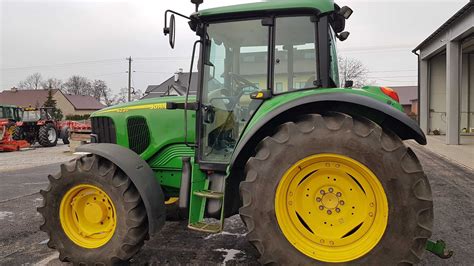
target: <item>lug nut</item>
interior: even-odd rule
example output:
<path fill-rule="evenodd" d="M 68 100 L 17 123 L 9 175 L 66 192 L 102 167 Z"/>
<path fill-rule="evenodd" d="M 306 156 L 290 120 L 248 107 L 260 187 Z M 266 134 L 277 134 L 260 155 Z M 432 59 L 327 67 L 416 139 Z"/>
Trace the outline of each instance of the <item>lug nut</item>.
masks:
<path fill-rule="evenodd" d="M 320 190 L 320 192 L 323 196 L 325 193 L 325 191 L 324 190 Z"/>
<path fill-rule="evenodd" d="M 339 210 L 341 209 L 337 208 L 334 210 L 338 213 L 341 211 Z"/>
<path fill-rule="evenodd" d="M 329 188 L 328 190 L 331 194 L 333 192 L 333 188 Z"/>
<path fill-rule="evenodd" d="M 331 212 L 333 211 L 329 210 L 327 212 L 328 215 L 331 215 L 333 213 Z"/>
<path fill-rule="evenodd" d="M 324 208 L 324 206 L 320 205 L 319 208 L 321 210 L 325 209 Z"/>
<path fill-rule="evenodd" d="M 336 195 L 337 197 L 341 197 L 342 195 L 342 193 L 341 192 L 337 192 Z"/>
<path fill-rule="evenodd" d="M 321 198 L 317 197 L 316 200 L 317 202 L 321 202 Z"/>
<path fill-rule="evenodd" d="M 339 203 L 340 205 L 344 205 L 345 203 L 342 199 Z"/>

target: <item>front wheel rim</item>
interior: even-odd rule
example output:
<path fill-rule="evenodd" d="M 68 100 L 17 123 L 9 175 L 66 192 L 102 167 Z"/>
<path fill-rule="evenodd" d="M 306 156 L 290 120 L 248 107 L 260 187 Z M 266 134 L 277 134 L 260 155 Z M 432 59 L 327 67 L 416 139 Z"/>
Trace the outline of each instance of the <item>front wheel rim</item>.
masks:
<path fill-rule="evenodd" d="M 52 128 L 48 130 L 48 139 L 51 143 L 55 141 L 56 139 L 56 132 L 54 128 Z"/>
<path fill-rule="evenodd" d="M 96 186 L 85 184 L 80 184 L 70 189 L 64 196 L 61 201 L 59 213 L 60 215 L 60 221 L 62 228 L 69 239 L 80 247 L 92 249 L 100 247 L 104 245 L 111 239 L 114 234 L 117 223 L 116 211 L 113 203 L 109 196 L 101 189 Z"/>
<path fill-rule="evenodd" d="M 361 257 L 371 251 L 378 243 L 384 234 L 388 220 L 388 202 L 382 185 L 373 172 L 361 163 L 351 158 L 336 154 L 317 154 L 302 159 L 289 168 L 282 177 L 277 188 L 275 196 L 275 213 L 280 228 L 286 238 L 297 250 L 314 259 L 326 262 L 348 262 Z"/>

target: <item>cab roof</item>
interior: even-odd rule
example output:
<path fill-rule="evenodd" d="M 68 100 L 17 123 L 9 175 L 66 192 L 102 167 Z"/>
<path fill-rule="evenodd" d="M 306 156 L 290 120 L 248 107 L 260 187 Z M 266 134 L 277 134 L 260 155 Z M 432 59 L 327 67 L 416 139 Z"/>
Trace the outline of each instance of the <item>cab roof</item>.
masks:
<path fill-rule="evenodd" d="M 199 11 L 197 15 L 200 17 L 214 16 L 245 12 L 254 12 L 272 10 L 297 9 L 312 9 L 317 10 L 321 13 L 329 12 L 334 10 L 334 0 L 267 0 L 262 2 L 249 3 L 206 9 Z"/>

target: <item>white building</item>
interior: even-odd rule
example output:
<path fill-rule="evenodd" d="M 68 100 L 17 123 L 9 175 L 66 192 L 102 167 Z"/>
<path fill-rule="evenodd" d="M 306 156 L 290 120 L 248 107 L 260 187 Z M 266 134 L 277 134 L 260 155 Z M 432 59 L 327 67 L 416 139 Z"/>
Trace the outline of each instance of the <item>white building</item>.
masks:
<path fill-rule="evenodd" d="M 460 143 L 460 135 L 474 134 L 474 12 L 474 2 L 471 0 L 439 28 L 413 50 L 419 55 L 419 105 L 420 125 L 423 131 L 428 134 L 439 133 L 446 136 L 445 140 L 446 144 L 452 144 L 456 145 Z"/>

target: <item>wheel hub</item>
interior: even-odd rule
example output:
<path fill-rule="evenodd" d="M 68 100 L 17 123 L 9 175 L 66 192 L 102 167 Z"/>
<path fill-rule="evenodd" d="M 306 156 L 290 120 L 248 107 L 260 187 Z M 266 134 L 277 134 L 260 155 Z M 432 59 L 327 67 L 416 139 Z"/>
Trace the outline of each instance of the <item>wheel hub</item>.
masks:
<path fill-rule="evenodd" d="M 275 211 L 278 223 L 287 240 L 297 249 L 308 256 L 321 261 L 330 262 L 347 262 L 358 258 L 369 252 L 380 240 L 386 228 L 388 216 L 388 203 L 382 186 L 375 175 L 364 165 L 348 157 L 335 154 L 318 154 L 303 159 L 293 165 L 281 178 L 275 197 Z"/>
<path fill-rule="evenodd" d="M 322 200 L 319 201 L 321 201 L 324 208 L 331 209 L 335 209 L 339 204 L 339 200 L 338 196 L 334 193 L 328 192 L 330 193 L 326 193 L 322 196 Z"/>
<path fill-rule="evenodd" d="M 107 243 L 113 236 L 117 222 L 115 212 L 115 208 L 109 196 L 104 191 L 97 187 L 92 185 L 81 184 L 72 188 L 66 193 L 61 202 L 60 209 L 60 219 L 61 225 L 65 233 L 73 242 L 82 247 L 87 248 L 97 248 Z"/>

